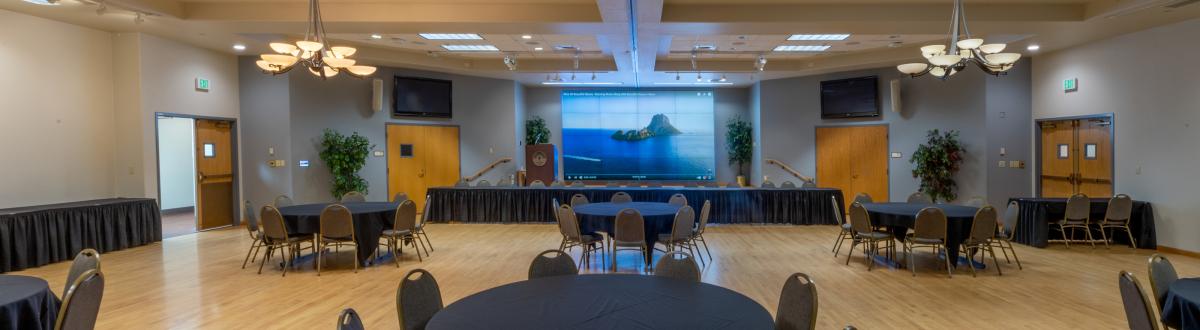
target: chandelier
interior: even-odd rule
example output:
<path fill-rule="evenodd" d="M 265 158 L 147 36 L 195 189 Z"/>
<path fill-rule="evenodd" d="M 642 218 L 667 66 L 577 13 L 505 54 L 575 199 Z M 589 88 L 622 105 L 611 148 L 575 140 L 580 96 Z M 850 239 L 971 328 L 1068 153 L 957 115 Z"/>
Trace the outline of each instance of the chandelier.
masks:
<path fill-rule="evenodd" d="M 955 0 L 948 42 L 946 45 L 929 45 L 920 48 L 922 54 L 929 63 L 911 63 L 899 65 L 897 70 L 912 77 L 917 77 L 929 74 L 944 80 L 963 70 L 970 64 L 974 64 L 986 73 L 999 76 L 1009 70 L 1022 55 L 1018 53 L 1001 53 L 1006 47 L 1004 43 L 985 44 L 983 39 L 977 38 L 972 38 L 967 23 L 965 13 L 961 0 Z"/>
<path fill-rule="evenodd" d="M 264 73 L 279 74 L 285 73 L 299 66 L 305 67 L 310 73 L 323 79 L 335 76 L 340 72 L 345 72 L 352 76 L 360 78 L 373 74 L 378 68 L 371 66 L 355 65 L 356 61 L 349 58 L 358 51 L 352 47 L 326 45 L 327 39 L 320 12 L 318 0 L 310 0 L 308 23 L 304 39 L 293 43 L 273 42 L 268 45 L 277 54 L 261 54 L 261 60 L 256 62 L 257 66 L 262 69 Z"/>

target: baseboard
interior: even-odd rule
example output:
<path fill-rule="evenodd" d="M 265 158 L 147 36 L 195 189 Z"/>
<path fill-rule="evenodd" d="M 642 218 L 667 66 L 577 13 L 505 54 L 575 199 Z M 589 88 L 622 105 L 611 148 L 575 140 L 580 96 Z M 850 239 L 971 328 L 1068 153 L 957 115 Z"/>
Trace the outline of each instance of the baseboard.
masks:
<path fill-rule="evenodd" d="M 187 207 L 173 208 L 169 209 L 165 209 L 161 210 L 161 215 L 170 215 L 179 214 L 194 213 L 194 206 L 189 206 Z"/>
<path fill-rule="evenodd" d="M 1157 247 L 1157 251 L 1165 253 L 1176 254 L 1196 258 L 1200 258 L 1200 252 L 1198 252 L 1187 250 L 1170 247 L 1159 244 Z"/>

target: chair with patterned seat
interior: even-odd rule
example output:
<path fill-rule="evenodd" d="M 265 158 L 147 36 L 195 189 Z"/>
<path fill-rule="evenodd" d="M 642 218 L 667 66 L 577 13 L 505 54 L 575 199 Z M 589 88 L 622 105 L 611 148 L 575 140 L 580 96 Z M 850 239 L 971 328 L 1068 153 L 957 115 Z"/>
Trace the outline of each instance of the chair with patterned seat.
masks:
<path fill-rule="evenodd" d="M 688 204 L 687 197 L 682 194 L 677 194 L 679 193 L 672 195 L 669 199 L 668 204 L 676 206 L 687 206 Z"/>
<path fill-rule="evenodd" d="M 1160 330 L 1161 321 L 1148 298 L 1144 289 L 1140 282 L 1133 274 L 1126 271 L 1120 271 L 1118 278 L 1118 286 L 1127 320 L 1128 327 L 1132 330 Z"/>
<path fill-rule="evenodd" d="M 1105 217 L 1097 226 L 1107 249 L 1111 237 L 1106 233 L 1106 229 L 1112 230 L 1114 235 L 1116 230 L 1121 230 L 1125 231 L 1129 239 L 1131 248 L 1136 248 L 1136 242 L 1129 227 L 1132 208 L 1132 200 L 1127 194 L 1118 194 L 1110 199 L 1106 210 Z"/>
<path fill-rule="evenodd" d="M 100 271 L 101 267 L 100 253 L 94 249 L 88 248 L 82 250 L 75 256 L 69 269 L 64 289 L 61 293 L 65 294 L 75 282 L 84 273 L 91 270 Z"/>
<path fill-rule="evenodd" d="M 586 264 L 590 266 L 593 254 L 598 251 L 601 253 L 602 268 L 604 266 L 606 249 L 604 239 L 600 235 L 594 234 L 583 234 L 580 229 L 578 220 L 573 208 L 568 205 L 561 205 L 558 209 L 558 222 L 561 233 L 565 236 L 559 250 L 567 251 L 574 247 L 580 247 L 582 251 L 581 253 L 580 266 Z"/>
<path fill-rule="evenodd" d="M 692 255 L 681 251 L 674 251 L 663 255 L 655 265 L 654 270 L 654 275 L 679 280 L 691 282 L 701 282 L 701 276 L 700 269 Z"/>
<path fill-rule="evenodd" d="M 1020 211 L 1019 204 L 1015 201 L 1011 201 L 1002 218 L 997 220 L 997 230 L 995 235 L 992 240 L 992 244 L 995 248 L 999 248 L 1006 258 L 1006 262 L 1012 263 L 1008 260 L 1010 251 L 1020 270 L 1023 268 L 1012 244 L 1019 218 Z"/>
<path fill-rule="evenodd" d="M 777 330 L 811 330 L 815 328 L 818 311 L 818 297 L 816 285 L 806 273 L 795 273 L 788 277 L 781 292 L 775 322 Z"/>
<path fill-rule="evenodd" d="M 63 298 L 54 325 L 54 330 L 94 329 L 103 296 L 105 285 L 105 277 L 99 269 L 91 269 L 82 273 L 73 281 L 68 284 L 68 288 L 63 294 Z"/>
<path fill-rule="evenodd" d="M 1064 244 L 1069 248 L 1071 243 L 1074 239 L 1074 234 L 1077 229 L 1082 229 L 1088 242 L 1095 248 L 1095 243 L 1091 234 L 1091 225 L 1090 216 L 1091 202 L 1087 195 L 1081 194 L 1075 194 L 1068 199 L 1065 212 L 1063 218 L 1055 223 L 1058 230 L 1062 233 Z M 1067 229 L 1071 229 L 1069 236 Z"/>
<path fill-rule="evenodd" d="M 433 275 L 424 269 L 414 269 L 406 274 L 401 281 L 397 290 L 396 307 L 401 330 L 417 330 L 424 329 L 433 316 L 444 308 L 439 285 Z"/>
<path fill-rule="evenodd" d="M 356 191 L 351 191 L 344 194 L 340 197 L 340 203 L 347 203 L 366 202 L 366 197 L 363 193 Z"/>
<path fill-rule="evenodd" d="M 536 256 L 529 266 L 528 275 L 528 279 L 534 279 L 546 277 L 557 276 L 577 275 L 579 271 L 574 261 L 570 255 L 560 250 L 546 250 Z"/>
<path fill-rule="evenodd" d="M 940 251 L 946 251 L 947 223 L 947 217 L 942 209 L 935 207 L 926 207 L 918 212 L 912 232 L 908 233 L 904 241 L 904 249 L 909 269 L 914 277 L 916 276 L 915 265 L 914 250 L 919 247 L 930 247 L 936 254 Z M 948 277 L 952 277 L 952 271 L 953 267 L 949 258 L 944 258 Z"/>
<path fill-rule="evenodd" d="M 612 238 L 611 249 L 611 270 L 615 272 L 617 269 L 616 256 L 618 251 L 623 250 L 639 250 L 644 258 L 648 256 L 651 251 L 646 245 L 644 225 L 645 221 L 641 214 L 636 209 L 628 208 L 619 211 L 616 217 Z"/>
<path fill-rule="evenodd" d="M 844 243 L 845 240 L 854 240 L 854 231 L 852 225 L 843 218 L 842 213 L 842 204 L 838 202 L 837 196 L 831 196 L 831 203 L 834 211 L 833 214 L 836 221 L 840 228 L 840 230 L 834 246 L 832 250 L 835 254 L 835 258 L 839 254 L 840 248 Z"/>
<path fill-rule="evenodd" d="M 317 275 L 320 276 L 324 259 L 326 248 L 332 246 L 335 248 L 335 253 L 343 246 L 352 247 L 355 254 L 351 257 L 354 268 L 354 272 L 357 273 L 359 262 L 357 258 L 357 251 L 360 247 L 357 244 L 355 234 L 355 224 L 353 220 L 353 216 L 349 209 L 340 204 L 333 204 L 328 206 L 321 212 L 320 217 L 319 233 L 317 239 Z"/>
<path fill-rule="evenodd" d="M 924 204 L 933 204 L 933 202 L 929 195 L 919 191 L 913 193 L 908 196 L 906 201 L 907 203 Z"/>
<path fill-rule="evenodd" d="M 632 197 L 628 193 L 621 191 L 623 192 L 618 192 L 613 195 L 610 200 L 611 203 L 629 203 L 633 201 Z"/>
<path fill-rule="evenodd" d="M 868 272 L 872 269 L 875 262 L 874 258 L 880 249 L 879 243 L 884 243 L 883 249 L 890 251 L 894 251 L 894 237 L 890 233 L 874 231 L 868 212 L 861 203 L 856 202 L 851 205 L 849 217 L 853 235 L 852 244 L 845 263 L 848 265 L 853 253 L 855 247 L 861 244 L 866 245 L 866 261 L 868 264 Z"/>
<path fill-rule="evenodd" d="M 986 252 L 992 257 L 998 275 L 1003 275 L 994 252 L 992 240 L 996 234 L 997 212 L 993 207 L 986 205 L 978 209 L 972 221 L 971 229 L 967 238 L 959 246 L 962 255 L 967 256 L 969 261 L 968 266 L 972 273 L 973 277 L 977 276 L 970 251 L 975 250 L 975 251 Z M 986 263 L 986 255 L 980 254 L 981 262 Z"/>

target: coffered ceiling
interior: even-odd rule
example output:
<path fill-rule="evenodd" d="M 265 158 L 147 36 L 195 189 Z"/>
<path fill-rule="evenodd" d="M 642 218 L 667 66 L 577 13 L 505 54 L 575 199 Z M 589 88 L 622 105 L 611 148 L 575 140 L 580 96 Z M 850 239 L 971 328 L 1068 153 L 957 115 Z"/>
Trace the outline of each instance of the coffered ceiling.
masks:
<path fill-rule="evenodd" d="M 567 83 L 573 71 L 579 82 L 619 83 L 624 88 L 684 83 L 676 78 L 681 75 L 708 82 L 725 76 L 730 86 L 742 86 L 760 80 L 891 65 L 919 60 L 918 46 L 945 41 L 953 0 L 400 0 L 323 0 L 321 5 L 330 39 L 360 48 L 358 60 L 366 64 L 406 67 L 517 80 L 534 86 L 557 74 Z M 0 0 L 0 8 L 115 32 L 144 32 L 224 52 L 251 55 L 269 52 L 267 42 L 293 40 L 303 35 L 308 3 L 302 0 L 62 0 L 59 6 L 34 5 L 20 0 Z M 1103 38 L 1188 19 L 1200 18 L 1200 7 L 1195 0 L 965 0 L 971 32 L 992 41 L 1005 42 L 1028 57 Z M 480 35 L 481 40 L 430 40 L 419 33 L 471 33 Z M 791 34 L 850 34 L 845 40 L 788 41 Z M 493 45 L 498 52 L 454 52 L 442 45 Z M 828 46 L 824 51 L 790 52 L 774 51 L 779 45 Z M 768 61 L 761 73 L 753 64 L 762 55 Z M 510 70 L 504 63 L 505 56 L 517 62 L 516 70 Z M 1042 47 L 1036 52 L 1025 49 L 1034 43 Z M 141 13 L 144 21 L 135 24 L 135 13 Z M 244 51 L 233 50 L 234 43 L 246 46 Z"/>

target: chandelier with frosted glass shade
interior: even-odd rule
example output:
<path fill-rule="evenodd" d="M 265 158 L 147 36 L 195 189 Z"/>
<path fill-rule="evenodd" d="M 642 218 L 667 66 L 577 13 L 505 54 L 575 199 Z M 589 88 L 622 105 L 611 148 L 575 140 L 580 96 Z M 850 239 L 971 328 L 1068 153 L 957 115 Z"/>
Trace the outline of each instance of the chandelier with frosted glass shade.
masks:
<path fill-rule="evenodd" d="M 328 45 L 325 31 L 321 17 L 318 0 L 310 0 L 308 26 L 303 40 L 292 43 L 275 42 L 268 44 L 275 54 L 263 54 L 256 63 L 265 73 L 278 74 L 286 73 L 297 67 L 302 67 L 314 75 L 326 79 L 343 72 L 355 77 L 362 78 L 372 74 L 378 69 L 372 66 L 356 65 L 356 61 L 349 58 L 356 53 L 356 49 L 352 47 Z"/>
<path fill-rule="evenodd" d="M 968 27 L 962 0 L 955 0 L 948 43 L 944 45 L 938 44 L 921 47 L 921 53 L 928 63 L 914 63 L 902 64 L 897 67 L 899 71 L 912 77 L 917 77 L 929 74 L 944 80 L 965 69 L 969 65 L 973 64 L 989 74 L 996 75 L 1002 75 L 1012 68 L 1022 54 L 1017 53 L 1001 53 L 1007 46 L 1002 43 L 987 44 L 982 38 L 972 38 Z"/>

